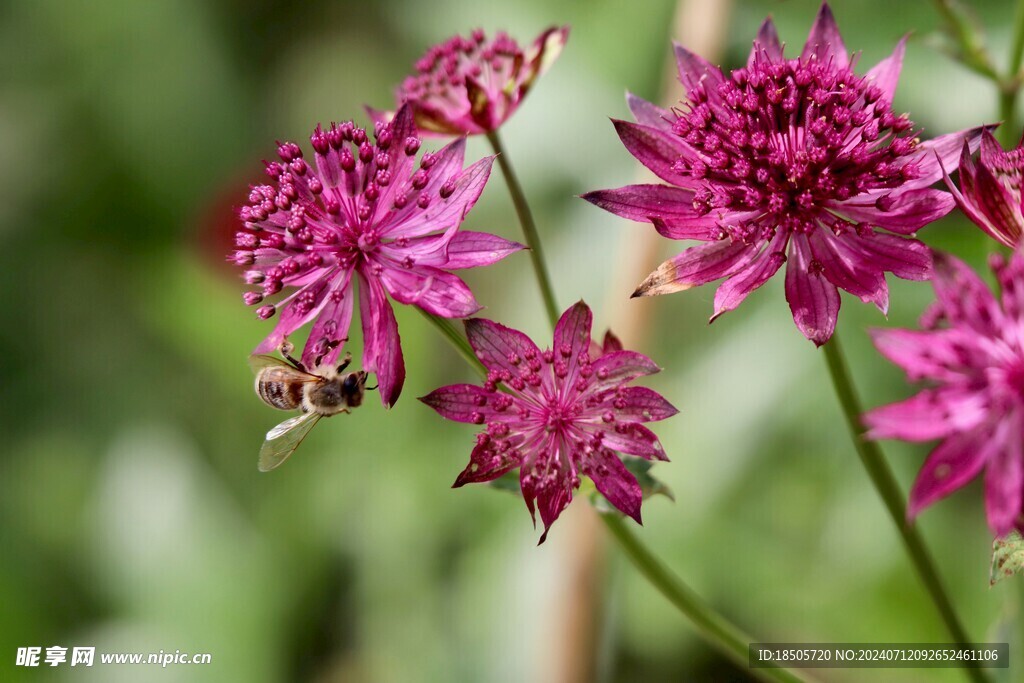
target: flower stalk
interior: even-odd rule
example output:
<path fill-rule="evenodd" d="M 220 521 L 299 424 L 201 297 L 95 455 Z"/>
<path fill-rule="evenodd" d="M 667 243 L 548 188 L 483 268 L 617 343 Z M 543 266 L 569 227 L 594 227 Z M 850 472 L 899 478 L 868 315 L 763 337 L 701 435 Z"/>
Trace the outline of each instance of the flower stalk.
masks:
<path fill-rule="evenodd" d="M 1021 67 L 1024 60 L 1024 0 L 1017 3 L 1014 21 L 1014 30 L 1007 72 L 1005 77 L 999 84 L 999 101 L 1000 119 L 1004 122 L 998 132 L 1000 141 L 1006 147 L 1013 145 L 1016 140 L 1016 128 L 1015 124 L 1017 97 L 1021 84 Z"/>
<path fill-rule="evenodd" d="M 748 667 L 748 645 L 754 640 L 718 613 L 684 582 L 658 559 L 628 527 L 619 514 L 602 514 L 601 517 L 612 536 L 643 577 L 689 620 L 708 644 L 741 666 Z M 424 314 L 481 377 L 487 377 L 487 371 L 476 357 L 468 343 L 455 329 L 449 320 Z M 787 669 L 779 668 L 748 669 L 752 676 L 768 683 L 800 683 L 812 680 Z"/>
<path fill-rule="evenodd" d="M 754 641 L 702 600 L 695 592 L 657 558 L 627 526 L 619 514 L 603 514 L 602 518 L 611 535 L 640 573 L 694 625 L 700 636 L 710 645 L 741 666 L 748 666 L 748 644 Z M 488 134 L 505 177 L 523 229 L 544 303 L 554 330 L 559 319 L 559 315 L 537 231 L 528 205 L 496 131 Z M 431 322 L 483 378 L 487 376 L 486 369 L 476 357 L 467 341 L 457 333 L 450 321 L 427 315 Z M 752 676 L 766 682 L 783 683 L 798 683 L 811 680 L 787 669 L 771 667 L 760 669 L 748 669 Z"/>
<path fill-rule="evenodd" d="M 498 132 L 494 130 L 485 134 L 497 156 L 497 161 L 504 177 L 523 231 L 525 241 L 529 249 L 533 267 L 548 318 L 553 328 L 561 313 L 554 295 L 550 277 L 546 265 L 540 240 L 532 214 L 520 184 L 501 141 Z"/>
<path fill-rule="evenodd" d="M 461 357 L 482 377 L 486 377 L 487 371 L 476 356 L 464 335 L 459 332 L 451 320 L 434 315 L 418 308 L 421 313 L 452 345 Z"/>
<path fill-rule="evenodd" d="M 704 639 L 721 653 L 741 666 L 748 667 L 748 645 L 754 640 L 716 612 L 650 552 L 631 530 L 620 516 L 613 514 L 604 514 L 602 519 L 611 534 L 636 568 L 657 590 L 688 618 Z M 748 673 L 764 681 L 782 681 L 793 683 L 807 680 L 788 670 L 779 668 L 756 669 L 750 668 Z"/>
<path fill-rule="evenodd" d="M 865 430 L 860 420 L 863 410 L 854 388 L 845 358 L 837 337 L 833 337 L 823 348 L 829 372 L 857 453 L 901 537 L 912 563 L 951 636 L 957 644 L 966 647 L 971 643 L 938 574 L 933 560 L 916 526 L 907 523 L 905 502 L 897 481 L 877 443 L 864 438 Z M 988 679 L 981 669 L 965 668 L 965 674 L 976 683 L 985 683 Z"/>

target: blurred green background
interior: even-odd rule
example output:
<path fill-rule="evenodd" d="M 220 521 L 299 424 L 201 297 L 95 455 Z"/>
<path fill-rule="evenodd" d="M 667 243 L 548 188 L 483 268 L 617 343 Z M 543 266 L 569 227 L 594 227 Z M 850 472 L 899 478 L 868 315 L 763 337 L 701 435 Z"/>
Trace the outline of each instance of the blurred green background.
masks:
<path fill-rule="evenodd" d="M 397 310 L 409 374 L 402 400 L 388 413 L 373 399 L 353 415 L 323 422 L 286 467 L 264 476 L 254 467 L 263 433 L 283 418 L 253 395 L 246 355 L 269 329 L 241 304 L 238 272 L 223 262 L 234 224 L 232 214 L 275 151 L 274 139 L 307 142 L 315 123 L 363 117 L 362 104 L 388 105 L 393 88 L 427 46 L 459 31 L 505 28 L 524 43 L 550 24 L 572 24 L 569 46 L 502 132 L 541 225 L 562 305 L 585 297 L 601 330 L 627 306 L 644 306 L 647 330 L 618 330 L 667 369 L 649 382 L 683 410 L 657 429 L 673 460 L 654 469 L 677 496 L 648 501 L 641 537 L 718 609 L 763 641 L 946 641 L 946 635 L 848 441 L 820 353 L 795 330 L 777 278 L 710 328 L 712 286 L 642 304 L 628 301 L 631 285 L 680 247 L 663 241 L 642 272 L 623 272 L 626 251 L 643 228 L 574 199 L 584 191 L 634 182 L 639 173 L 606 119 L 627 116 L 623 91 L 660 99 L 676 2 L 577 0 L 344 2 L 11 0 L 0 7 L 0 184 L 7 198 L 0 213 L 4 442 L 0 466 L 0 679 L 33 681 L 567 681 L 565 660 L 580 656 L 600 681 L 744 681 L 750 678 L 710 650 L 610 546 L 593 557 L 605 596 L 599 607 L 565 601 L 580 565 L 574 533 L 589 510 L 578 500 L 540 548 L 521 500 L 483 487 L 448 488 L 469 457 L 474 430 L 442 421 L 414 399 L 440 385 L 473 379 L 469 370 L 414 310 Z M 930 45 L 940 22 L 931 4 L 870 1 L 834 6 L 848 48 L 863 50 L 862 70 L 887 55 L 902 33 L 914 31 L 895 102 L 932 136 L 997 119 L 995 90 Z M 988 589 L 989 537 L 977 484 L 926 511 L 920 522 L 970 632 L 979 640 L 1006 640 L 1020 598 L 1013 581 Z M 932 295 L 928 284 L 892 280 L 890 319 L 846 296 L 839 328 L 867 406 L 907 397 L 911 388 L 869 347 L 867 326 L 911 326 Z M 467 275 L 489 317 L 549 339 L 525 254 Z M 723 64 L 742 65 L 759 22 L 772 12 L 792 56 L 807 35 L 816 1 L 724 3 Z M 17 646 L 95 646 L 99 652 L 209 651 L 208 666 L 14 667 Z M 518 238 L 518 227 L 498 171 L 464 226 Z M 952 216 L 924 231 L 923 239 L 982 265 L 989 245 L 978 230 Z M 821 681 L 959 681 L 960 671 L 830 671 Z M 1012 3 L 991 2 L 979 9 L 995 58 L 1005 63 Z M 886 451 L 906 491 L 928 448 L 887 443 Z M 565 627 L 573 611 L 593 622 L 596 643 Z M 481 140 L 471 140 L 469 159 L 489 153 Z"/>

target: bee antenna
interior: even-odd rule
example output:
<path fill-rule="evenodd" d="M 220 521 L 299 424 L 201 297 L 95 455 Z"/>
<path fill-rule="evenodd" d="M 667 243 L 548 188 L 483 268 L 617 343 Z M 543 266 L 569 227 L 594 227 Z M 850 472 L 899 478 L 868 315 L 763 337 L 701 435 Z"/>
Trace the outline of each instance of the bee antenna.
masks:
<path fill-rule="evenodd" d="M 365 390 L 374 390 L 378 389 L 379 384 L 371 387 L 369 386 L 364 387 Z"/>

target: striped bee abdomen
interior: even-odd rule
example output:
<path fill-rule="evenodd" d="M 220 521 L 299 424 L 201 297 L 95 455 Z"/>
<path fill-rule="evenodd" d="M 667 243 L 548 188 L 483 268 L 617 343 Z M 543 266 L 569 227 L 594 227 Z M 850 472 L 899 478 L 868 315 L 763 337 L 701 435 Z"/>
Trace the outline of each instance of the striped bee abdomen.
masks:
<path fill-rule="evenodd" d="M 283 410 L 293 410 L 301 407 L 303 388 L 303 382 L 295 380 L 295 373 L 283 368 L 266 368 L 258 377 L 256 383 L 256 392 L 268 405 Z"/>

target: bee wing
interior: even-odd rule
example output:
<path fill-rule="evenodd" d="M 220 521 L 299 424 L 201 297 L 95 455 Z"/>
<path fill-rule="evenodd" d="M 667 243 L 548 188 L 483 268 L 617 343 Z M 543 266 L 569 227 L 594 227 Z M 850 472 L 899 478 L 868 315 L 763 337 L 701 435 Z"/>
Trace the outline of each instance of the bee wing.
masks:
<path fill-rule="evenodd" d="M 263 369 L 274 367 L 283 368 L 305 381 L 313 381 L 321 378 L 308 372 L 303 372 L 286 361 L 270 355 L 251 355 L 249 358 L 249 364 L 254 373 L 258 376 Z"/>
<path fill-rule="evenodd" d="M 258 464 L 258 469 L 263 472 L 269 471 L 281 465 L 297 448 L 312 428 L 320 419 L 321 415 L 317 413 L 304 413 L 284 421 L 269 431 L 260 452 Z"/>

